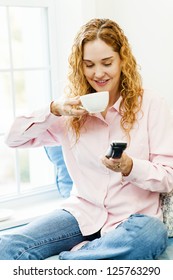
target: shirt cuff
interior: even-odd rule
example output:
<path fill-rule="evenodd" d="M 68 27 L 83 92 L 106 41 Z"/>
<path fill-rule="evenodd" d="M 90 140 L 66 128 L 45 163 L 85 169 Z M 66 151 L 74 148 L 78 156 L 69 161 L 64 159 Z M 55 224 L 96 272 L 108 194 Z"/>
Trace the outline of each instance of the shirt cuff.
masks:
<path fill-rule="evenodd" d="M 140 183 L 145 181 L 148 176 L 149 172 L 150 166 L 149 162 L 146 160 L 142 160 L 134 158 L 132 158 L 133 162 L 133 166 L 131 171 L 129 175 L 127 176 L 123 176 L 123 181 L 128 181 L 135 183 L 137 183 L 142 184 Z"/>

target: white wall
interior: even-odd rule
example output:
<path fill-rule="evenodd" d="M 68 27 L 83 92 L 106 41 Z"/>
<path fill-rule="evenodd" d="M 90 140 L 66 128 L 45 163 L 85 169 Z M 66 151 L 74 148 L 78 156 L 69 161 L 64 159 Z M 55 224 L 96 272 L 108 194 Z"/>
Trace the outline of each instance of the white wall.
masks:
<path fill-rule="evenodd" d="M 54 91 L 53 95 L 56 99 L 58 95 L 63 92 L 64 87 L 66 79 L 67 73 L 68 58 L 73 41 L 74 37 L 76 34 L 82 23 L 82 1 L 80 0 L 54 0 L 55 6 L 56 28 L 56 38 L 57 60 L 57 76 L 58 77 L 54 78 L 53 85 Z"/>
<path fill-rule="evenodd" d="M 173 0 L 96 0 L 96 17 L 108 17 L 116 21 L 121 26 L 128 38 L 135 56 L 139 65 L 141 66 L 141 72 L 143 79 L 143 83 L 145 87 L 153 89 L 161 95 L 165 96 L 173 109 Z"/>
<path fill-rule="evenodd" d="M 173 107 L 173 0 L 72 0 L 55 0 L 56 4 L 57 22 L 57 44 L 59 52 L 58 57 L 58 61 L 62 61 L 61 65 L 61 69 L 58 76 L 59 80 L 57 87 L 61 88 L 61 81 L 65 79 L 67 60 L 74 36 L 82 24 L 94 17 L 110 18 L 116 21 L 121 26 L 128 38 L 134 54 L 138 63 L 141 67 L 141 72 L 143 79 L 143 83 L 145 87 L 156 90 L 160 95 L 164 95 Z"/>

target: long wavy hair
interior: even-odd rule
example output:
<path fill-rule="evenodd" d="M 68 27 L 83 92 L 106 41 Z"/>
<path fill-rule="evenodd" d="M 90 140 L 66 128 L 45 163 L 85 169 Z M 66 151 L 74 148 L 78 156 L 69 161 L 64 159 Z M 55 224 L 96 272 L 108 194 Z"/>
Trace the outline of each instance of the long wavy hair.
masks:
<path fill-rule="evenodd" d="M 119 25 L 113 21 L 108 19 L 91 19 L 87 24 L 83 25 L 75 38 L 69 58 L 68 89 L 68 96 L 73 97 L 90 93 L 95 92 L 95 91 L 88 82 L 85 77 L 83 69 L 83 48 L 86 43 L 90 41 L 93 41 L 99 38 L 104 41 L 107 45 L 111 46 L 114 51 L 119 53 L 122 64 L 122 69 L 120 79 L 120 92 L 122 99 L 120 106 L 121 122 L 121 126 L 125 133 L 129 136 L 130 131 L 137 119 L 137 113 L 141 108 L 143 92 L 142 86 L 142 82 L 141 77 L 138 71 L 138 66 L 134 57 L 127 39 Z M 80 130 L 85 121 L 87 117 L 85 115 L 81 117 L 69 117 L 68 123 L 75 133 L 77 140 L 80 136 Z"/>

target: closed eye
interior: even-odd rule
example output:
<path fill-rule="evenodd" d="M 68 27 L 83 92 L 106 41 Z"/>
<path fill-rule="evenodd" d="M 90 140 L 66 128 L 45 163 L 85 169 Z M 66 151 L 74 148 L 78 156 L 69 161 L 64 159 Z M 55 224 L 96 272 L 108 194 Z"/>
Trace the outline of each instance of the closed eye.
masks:
<path fill-rule="evenodd" d="M 111 63 L 104 63 L 104 66 L 111 66 L 113 64 Z"/>
<path fill-rule="evenodd" d="M 85 64 L 86 67 L 89 68 L 93 67 L 94 65 L 95 64 L 91 64 L 89 65 Z"/>
<path fill-rule="evenodd" d="M 83 62 L 85 66 L 85 67 L 90 68 L 94 66 L 94 63 L 92 61 L 88 60 L 83 60 Z"/>

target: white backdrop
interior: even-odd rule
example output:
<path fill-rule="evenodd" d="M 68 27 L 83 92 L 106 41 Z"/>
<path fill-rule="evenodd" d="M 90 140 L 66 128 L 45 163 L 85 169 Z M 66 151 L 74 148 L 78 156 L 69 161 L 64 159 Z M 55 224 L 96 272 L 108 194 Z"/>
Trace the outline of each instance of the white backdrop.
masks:
<path fill-rule="evenodd" d="M 76 0 L 72 1 L 70 0 L 56 1 L 57 5 L 56 11 L 57 13 L 57 43 L 59 51 L 59 55 L 58 60 L 61 66 L 58 78 L 57 85 L 61 87 L 61 82 L 65 79 L 68 54 L 74 37 L 81 25 L 93 17 L 100 17 L 113 19 L 121 26 L 128 38 L 134 54 L 138 63 L 141 67 L 141 72 L 143 79 L 143 83 L 146 88 L 150 88 L 154 90 L 165 97 L 173 108 L 173 0 Z"/>

